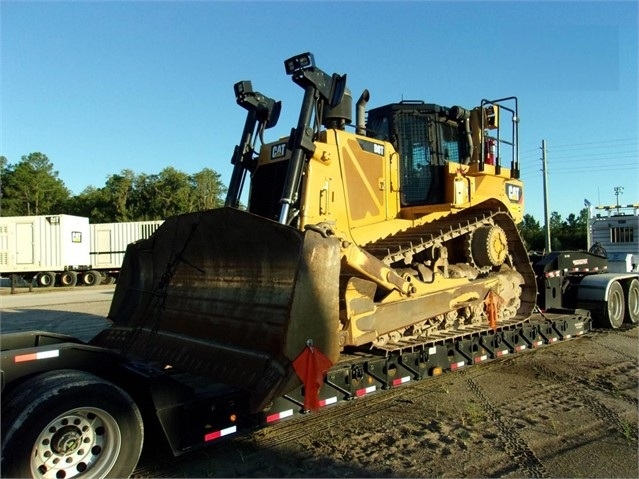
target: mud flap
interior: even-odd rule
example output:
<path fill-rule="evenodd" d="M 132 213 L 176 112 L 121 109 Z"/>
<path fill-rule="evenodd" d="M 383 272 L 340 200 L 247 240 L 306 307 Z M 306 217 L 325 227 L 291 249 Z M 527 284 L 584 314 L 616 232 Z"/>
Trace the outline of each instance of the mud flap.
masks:
<path fill-rule="evenodd" d="M 303 232 L 231 207 L 214 210 L 177 216 L 167 219 L 151 238 L 128 246 L 109 315 L 115 325 L 97 337 L 92 343 L 121 349 L 124 353 L 143 357 L 247 391 L 253 411 L 258 412 L 276 395 L 283 394 L 300 383 L 291 364 L 309 340 L 334 362 L 339 357 L 338 332 L 339 328 L 338 297 L 340 258 L 338 240 L 312 231 Z"/>

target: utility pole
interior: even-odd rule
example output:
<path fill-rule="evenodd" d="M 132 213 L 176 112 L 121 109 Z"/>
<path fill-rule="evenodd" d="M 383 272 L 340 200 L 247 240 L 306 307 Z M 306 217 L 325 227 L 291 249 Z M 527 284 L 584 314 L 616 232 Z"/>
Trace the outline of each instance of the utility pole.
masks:
<path fill-rule="evenodd" d="M 542 161 L 543 181 L 544 203 L 545 232 L 545 253 L 547 254 L 551 252 L 550 222 L 549 214 L 548 199 L 547 172 L 546 144 L 545 140 L 542 140 Z"/>

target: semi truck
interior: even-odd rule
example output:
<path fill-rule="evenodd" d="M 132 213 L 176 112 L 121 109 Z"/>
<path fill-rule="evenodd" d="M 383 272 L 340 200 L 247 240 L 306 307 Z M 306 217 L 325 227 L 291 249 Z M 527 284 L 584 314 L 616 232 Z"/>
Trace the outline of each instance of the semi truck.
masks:
<path fill-rule="evenodd" d="M 537 277 L 515 225 L 523 217 L 524 193 L 518 157 L 518 110 L 516 97 L 480 101 L 476 108 L 446 107 L 420 101 L 403 101 L 365 111 L 371 94 L 365 90 L 355 105 L 356 119 L 352 128 L 352 99 L 345 75 L 324 73 L 307 52 L 285 60 L 285 71 L 303 91 L 298 121 L 288 136 L 265 143 L 264 132 L 277 124 L 282 103 L 253 90 L 251 81 L 234 84 L 236 102 L 248 112 L 240 140 L 231 157 L 233 169 L 225 207 L 170 217 L 148 238 L 128 245 L 108 315 L 112 324 L 89 341 L 43 331 L 2 334 L 2 474 L 8 477 L 127 477 L 135 469 L 147 432 L 163 437 L 175 455 L 344 401 L 350 402 L 372 393 L 588 333 L 602 308 L 537 312 Z M 249 185 L 247 210 L 239 208 L 245 185 Z"/>
<path fill-rule="evenodd" d="M 147 238 L 162 224 L 163 220 L 111 223 L 90 223 L 89 218 L 64 214 L 49 215 L 0 217 L 0 276 L 21 279 L 29 284 L 35 283 L 38 287 L 45 288 L 57 286 L 72 287 L 78 284 L 89 286 L 114 283 L 117 279 L 127 245 L 132 242 Z"/>

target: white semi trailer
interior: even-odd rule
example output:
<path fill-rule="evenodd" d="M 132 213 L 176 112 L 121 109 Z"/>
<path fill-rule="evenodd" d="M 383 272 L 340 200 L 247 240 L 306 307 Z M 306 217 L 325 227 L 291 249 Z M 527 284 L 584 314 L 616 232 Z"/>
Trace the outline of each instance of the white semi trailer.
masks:
<path fill-rule="evenodd" d="M 0 217 L 0 276 L 18 278 L 41 287 L 63 286 L 68 287 L 80 284 L 92 286 L 104 283 L 113 283 L 117 279 L 127 245 L 141 239 L 147 239 L 164 221 L 151 221 L 89 224 L 89 218 L 63 214 L 55 215 Z"/>
<path fill-rule="evenodd" d="M 608 271 L 621 273 L 630 272 L 639 272 L 639 203 L 625 205 L 596 206 L 594 215 L 590 218 L 589 227 L 591 250 L 604 255 L 608 258 Z"/>

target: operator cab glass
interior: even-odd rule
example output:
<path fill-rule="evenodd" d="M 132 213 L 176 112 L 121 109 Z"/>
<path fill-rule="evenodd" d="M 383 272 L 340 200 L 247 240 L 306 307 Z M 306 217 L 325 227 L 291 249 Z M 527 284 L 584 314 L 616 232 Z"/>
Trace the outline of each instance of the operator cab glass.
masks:
<path fill-rule="evenodd" d="M 460 125 L 447 117 L 448 109 L 436 105 L 410 101 L 369 110 L 367 120 L 367 136 L 391 142 L 400 156 L 400 176 L 401 200 L 403 206 L 413 206 L 443 203 L 445 195 L 444 186 L 444 178 L 445 166 L 448 161 L 463 162 L 468 155 L 467 149 Z"/>

